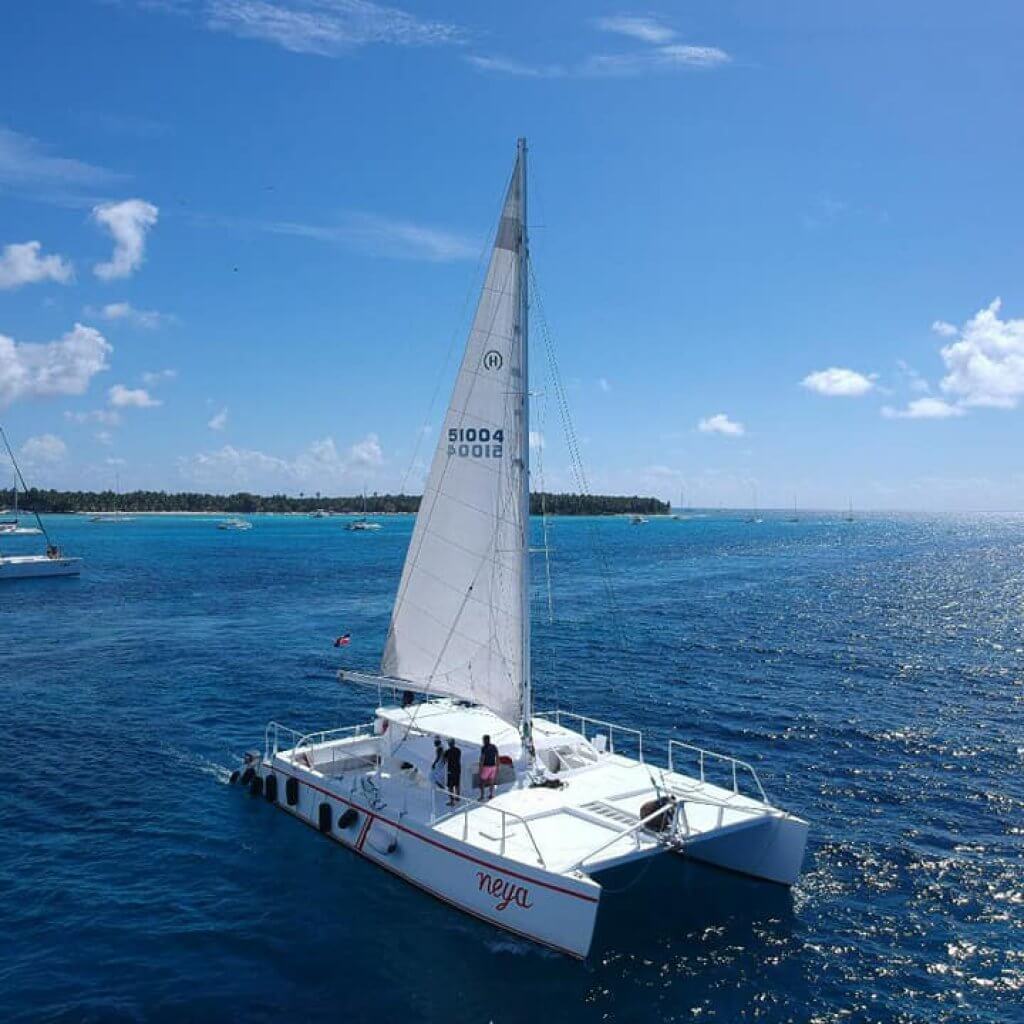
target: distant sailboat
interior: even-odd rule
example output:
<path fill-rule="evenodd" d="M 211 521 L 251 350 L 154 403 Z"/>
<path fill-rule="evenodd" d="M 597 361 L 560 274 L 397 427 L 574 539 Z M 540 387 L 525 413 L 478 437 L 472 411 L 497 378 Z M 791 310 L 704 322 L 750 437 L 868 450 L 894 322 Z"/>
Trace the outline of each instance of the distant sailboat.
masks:
<path fill-rule="evenodd" d="M 797 502 L 796 494 L 793 497 L 793 513 L 788 519 L 789 522 L 798 522 L 799 520 Z"/>
<path fill-rule="evenodd" d="M 752 514 L 747 517 L 746 521 L 750 523 L 762 523 L 763 519 L 759 516 L 758 495 L 756 484 L 753 487 L 753 505 Z"/>
<path fill-rule="evenodd" d="M 230 531 L 244 531 L 253 529 L 253 525 L 250 521 L 237 517 L 233 517 L 218 522 L 217 527 L 219 530 Z"/>
<path fill-rule="evenodd" d="M 98 513 L 91 516 L 89 521 L 97 523 L 121 523 L 133 521 L 135 517 L 115 508 L 113 511 L 106 513 Z M 115 478 L 115 506 L 117 503 L 117 499 L 120 495 L 120 480 L 118 474 Z"/>
<path fill-rule="evenodd" d="M 346 524 L 346 530 L 353 531 L 375 531 L 381 529 L 381 524 L 368 519 L 366 509 L 366 493 L 364 488 L 362 499 L 362 513 L 361 517 Z"/>
<path fill-rule="evenodd" d="M 852 496 L 849 500 L 847 516 L 845 518 L 847 522 L 854 522 L 853 505 Z"/>
<path fill-rule="evenodd" d="M 563 711 L 534 714 L 531 671 L 529 331 L 525 140 L 521 142 L 499 222 L 485 280 L 415 522 L 393 608 L 379 675 L 345 669 L 338 678 L 372 687 L 376 710 L 367 724 L 301 734 L 272 721 L 265 729 L 263 751 L 250 753 L 232 779 L 351 852 L 485 923 L 474 942 L 487 941 L 496 927 L 575 957 L 587 956 L 603 897 L 603 872 L 663 855 L 666 861 L 698 860 L 787 886 L 798 880 L 804 855 L 808 824 L 770 803 L 751 764 L 671 739 L 665 766 L 644 759 L 647 748 L 639 731 Z M 668 864 L 657 889 L 635 889 L 627 899 L 657 901 L 671 880 Z M 410 943 L 427 950 L 437 931 L 432 927 Z M 363 893 L 349 895 L 364 916 Z M 610 880 L 609 892 L 623 891 L 621 878 Z"/>
<path fill-rule="evenodd" d="M 65 556 L 49 535 L 38 512 L 33 512 L 37 524 L 37 528 L 20 528 L 16 516 L 13 528 L 3 531 L 2 538 L 15 534 L 42 534 L 46 541 L 45 554 L 8 555 L 0 551 L 0 580 L 60 576 L 75 576 L 80 574 L 82 558 Z M 5 432 L 0 427 L 0 437 L 11 461 L 15 476 L 15 512 L 17 512 L 17 495 L 19 482 L 24 491 L 28 490 Z"/>

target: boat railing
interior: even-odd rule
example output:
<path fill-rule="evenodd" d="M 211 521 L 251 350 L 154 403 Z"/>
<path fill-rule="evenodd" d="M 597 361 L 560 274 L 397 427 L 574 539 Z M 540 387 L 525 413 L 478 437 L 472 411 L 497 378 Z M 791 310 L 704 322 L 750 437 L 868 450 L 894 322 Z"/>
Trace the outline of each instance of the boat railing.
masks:
<path fill-rule="evenodd" d="M 435 823 L 442 818 L 447 819 L 462 815 L 462 840 L 469 842 L 469 817 L 471 811 L 481 809 L 500 816 L 501 824 L 501 834 L 499 851 L 500 855 L 505 856 L 509 822 L 522 825 L 531 843 L 540 866 L 546 868 L 546 862 L 526 818 L 500 807 L 478 801 L 468 797 L 452 794 L 435 786 L 431 786 L 431 824 Z M 452 809 L 445 806 L 439 815 L 436 804 L 438 794 L 443 794 L 447 798 L 457 800 L 458 807 Z"/>
<path fill-rule="evenodd" d="M 640 833 L 648 828 L 655 819 L 664 816 L 667 812 L 671 813 L 672 808 L 660 804 L 655 810 L 626 829 L 617 833 L 608 840 L 586 854 L 570 866 L 570 871 L 578 871 L 583 870 L 583 865 L 589 860 L 630 836 L 634 837 L 635 844 L 639 847 L 640 843 Z M 686 836 L 690 835 L 690 826 L 686 814 L 685 807 L 681 802 L 675 805 L 682 813 L 684 827 Z"/>
<path fill-rule="evenodd" d="M 676 771 L 676 759 L 674 753 L 678 748 L 691 763 L 696 760 L 699 770 L 699 779 L 702 784 L 708 781 L 706 771 L 708 761 L 726 765 L 727 772 L 731 777 L 731 790 L 736 795 L 742 795 L 740 788 L 740 779 L 744 774 L 753 781 L 762 803 L 771 806 L 754 766 L 748 762 L 678 740 L 669 740 L 668 765 L 670 773 Z"/>
<path fill-rule="evenodd" d="M 374 722 L 364 723 L 303 734 L 294 729 L 273 721 L 267 724 L 265 735 L 265 759 L 269 760 L 283 748 L 296 751 L 321 745 L 336 739 L 370 737 L 374 736 Z"/>
<path fill-rule="evenodd" d="M 616 736 L 620 741 L 620 749 L 624 739 L 635 742 L 638 760 L 644 764 L 643 747 L 643 734 L 641 730 L 620 725 L 581 714 L 560 709 L 537 713 L 536 717 L 552 720 L 561 727 L 563 717 L 578 723 L 581 734 L 587 742 L 593 743 L 593 738 L 601 731 L 608 739 L 608 752 L 614 754 L 616 750 Z M 588 736 L 588 726 L 592 727 Z"/>

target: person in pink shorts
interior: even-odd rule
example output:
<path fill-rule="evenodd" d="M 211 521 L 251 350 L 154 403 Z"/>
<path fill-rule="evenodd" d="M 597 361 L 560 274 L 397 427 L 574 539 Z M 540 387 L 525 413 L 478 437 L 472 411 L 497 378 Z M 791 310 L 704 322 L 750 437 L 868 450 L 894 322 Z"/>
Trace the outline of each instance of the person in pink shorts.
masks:
<path fill-rule="evenodd" d="M 499 755 L 498 748 L 492 743 L 489 735 L 484 735 L 481 750 L 479 770 L 480 798 L 481 802 L 489 798 L 493 798 L 498 774 L 498 759 Z M 485 797 L 485 789 L 489 789 L 489 797 Z"/>

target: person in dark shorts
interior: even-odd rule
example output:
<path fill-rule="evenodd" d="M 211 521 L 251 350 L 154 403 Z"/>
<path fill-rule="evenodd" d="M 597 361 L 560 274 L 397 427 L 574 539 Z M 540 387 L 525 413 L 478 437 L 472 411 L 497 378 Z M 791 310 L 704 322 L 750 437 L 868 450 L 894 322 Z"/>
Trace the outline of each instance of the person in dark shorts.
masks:
<path fill-rule="evenodd" d="M 489 789 L 489 798 L 493 798 L 497 779 L 499 750 L 492 742 L 489 735 L 484 735 L 481 750 L 479 770 L 480 800 L 482 803 L 485 799 L 485 788 Z"/>
<path fill-rule="evenodd" d="M 447 787 L 449 794 L 448 806 L 453 806 L 457 803 L 457 799 L 460 795 L 461 779 L 461 749 L 457 746 L 454 738 L 449 738 L 448 747 L 445 753 L 445 760 L 447 776 Z"/>

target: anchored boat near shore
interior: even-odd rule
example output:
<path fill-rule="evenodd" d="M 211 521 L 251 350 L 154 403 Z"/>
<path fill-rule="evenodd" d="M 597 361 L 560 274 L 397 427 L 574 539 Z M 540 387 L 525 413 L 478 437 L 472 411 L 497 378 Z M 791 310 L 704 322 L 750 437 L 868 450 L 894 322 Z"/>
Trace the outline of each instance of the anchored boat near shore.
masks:
<path fill-rule="evenodd" d="M 0 437 L 10 459 L 14 472 L 14 491 L 15 519 L 0 522 L 0 540 L 19 534 L 43 534 L 46 544 L 45 554 L 5 554 L 0 550 L 0 580 L 61 576 L 78 576 L 81 571 L 81 558 L 66 556 L 50 537 L 38 512 L 32 512 L 37 525 L 33 527 L 22 527 L 17 514 L 17 496 L 19 483 L 23 491 L 27 489 L 13 450 L 4 431 L 0 427 Z"/>
<path fill-rule="evenodd" d="M 263 750 L 250 752 L 237 781 L 331 839 L 441 900 L 502 929 L 578 958 L 588 954 L 603 894 L 604 871 L 655 856 L 683 855 L 782 885 L 795 883 L 802 865 L 808 824 L 770 803 L 751 764 L 672 740 L 664 765 L 649 761 L 640 731 L 557 710 L 538 714 L 533 709 L 530 650 L 528 244 L 526 225 L 526 144 L 520 141 L 482 292 L 413 531 L 394 607 L 379 676 L 344 670 L 341 680 L 376 687 L 378 705 L 371 721 L 305 735 L 273 722 L 266 727 Z M 483 789 L 477 751 L 487 735 L 496 749 L 493 799 L 481 802 L 461 794 Z M 442 789 L 433 771 L 438 737 L 463 755 Z"/>

